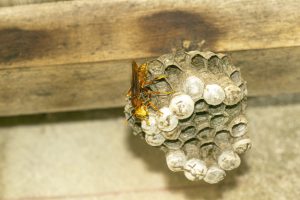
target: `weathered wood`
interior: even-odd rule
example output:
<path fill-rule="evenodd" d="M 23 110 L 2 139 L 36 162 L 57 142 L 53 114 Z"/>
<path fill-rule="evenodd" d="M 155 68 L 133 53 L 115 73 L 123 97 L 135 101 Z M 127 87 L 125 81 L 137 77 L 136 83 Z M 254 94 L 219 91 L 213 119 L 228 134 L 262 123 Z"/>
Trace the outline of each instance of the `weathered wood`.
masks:
<path fill-rule="evenodd" d="M 123 60 L 119 61 L 114 61 L 93 63 L 60 65 L 35 67 L 27 66 L 22 68 L 0 69 L 0 116 L 37 113 L 78 110 L 98 108 L 116 107 L 124 105 L 125 95 L 128 89 L 130 81 L 131 60 Z M 231 52 L 230 54 L 235 64 L 241 68 L 242 74 L 245 79 L 248 83 L 249 96 L 285 94 L 300 92 L 299 82 L 300 78 L 300 47 L 292 47 L 290 48 L 285 48 Z"/>
<path fill-rule="evenodd" d="M 68 0 L 0 0 L 0 7 L 15 6 L 24 5 L 33 4 L 46 3 L 50 2 L 65 1 L 70 1 Z"/>
<path fill-rule="evenodd" d="M 179 44 L 185 39 L 195 42 L 205 40 L 207 48 L 213 51 L 230 51 L 250 49 L 260 49 L 280 47 L 286 47 L 300 45 L 300 1 L 292 0 L 272 0 L 268 1 L 252 0 L 227 1 L 219 0 L 212 1 L 200 0 L 156 0 L 152 1 L 144 0 L 106 0 L 102 1 L 91 0 L 89 1 L 73 1 L 0 8 L 0 68 L 6 68 L 63 64 L 70 63 L 95 62 L 114 60 L 120 60 L 156 56 L 170 51 L 171 48 Z"/>

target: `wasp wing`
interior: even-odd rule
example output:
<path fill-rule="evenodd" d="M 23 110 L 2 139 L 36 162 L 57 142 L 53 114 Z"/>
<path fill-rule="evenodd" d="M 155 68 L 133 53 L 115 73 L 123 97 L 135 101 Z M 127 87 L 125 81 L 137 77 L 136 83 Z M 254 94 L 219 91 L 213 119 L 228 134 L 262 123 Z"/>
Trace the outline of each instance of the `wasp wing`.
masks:
<path fill-rule="evenodd" d="M 132 61 L 132 69 L 131 86 L 130 90 L 131 94 L 131 97 L 134 98 L 138 98 L 140 94 L 140 90 L 139 81 L 138 73 L 139 67 L 135 61 Z"/>

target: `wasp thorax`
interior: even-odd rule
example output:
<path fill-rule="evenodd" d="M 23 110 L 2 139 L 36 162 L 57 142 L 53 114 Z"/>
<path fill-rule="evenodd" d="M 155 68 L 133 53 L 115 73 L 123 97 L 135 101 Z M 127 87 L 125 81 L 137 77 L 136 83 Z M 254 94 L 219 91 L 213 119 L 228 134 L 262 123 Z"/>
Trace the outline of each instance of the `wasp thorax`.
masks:
<path fill-rule="evenodd" d="M 132 128 L 135 135 L 140 135 L 149 145 L 158 147 L 165 152 L 167 166 L 171 171 L 184 173 L 185 177 L 191 181 L 202 180 L 211 184 L 217 183 L 223 180 L 226 175 L 225 171 L 237 168 L 241 162 L 239 155 L 250 149 L 251 141 L 247 135 L 248 123 L 245 114 L 247 95 L 247 84 L 242 78 L 240 70 L 234 66 L 226 55 L 209 52 L 192 51 L 188 52 L 182 50 L 173 53 L 163 55 L 156 59 L 150 60 L 139 66 L 133 63 L 132 83 L 125 108 L 126 119 Z"/>

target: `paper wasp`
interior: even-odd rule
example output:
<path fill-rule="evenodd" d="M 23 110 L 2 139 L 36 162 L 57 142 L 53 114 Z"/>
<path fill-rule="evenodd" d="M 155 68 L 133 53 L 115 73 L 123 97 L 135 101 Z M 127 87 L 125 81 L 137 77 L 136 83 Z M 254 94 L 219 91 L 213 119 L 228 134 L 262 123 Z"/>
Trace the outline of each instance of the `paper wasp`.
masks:
<path fill-rule="evenodd" d="M 173 92 L 164 92 L 152 91 L 149 86 L 155 82 L 166 78 L 166 77 L 167 76 L 163 75 L 156 77 L 152 80 L 147 82 L 148 74 L 148 65 L 149 64 L 145 63 L 139 66 L 137 64 L 135 61 L 132 61 L 132 72 L 131 87 L 127 95 L 130 99 L 133 108 L 132 115 L 136 118 L 142 120 L 143 120 L 147 119 L 149 115 L 149 111 L 148 108 L 150 107 L 156 111 L 160 110 L 151 102 L 151 95 L 156 95 L 163 94 L 167 95 Z"/>

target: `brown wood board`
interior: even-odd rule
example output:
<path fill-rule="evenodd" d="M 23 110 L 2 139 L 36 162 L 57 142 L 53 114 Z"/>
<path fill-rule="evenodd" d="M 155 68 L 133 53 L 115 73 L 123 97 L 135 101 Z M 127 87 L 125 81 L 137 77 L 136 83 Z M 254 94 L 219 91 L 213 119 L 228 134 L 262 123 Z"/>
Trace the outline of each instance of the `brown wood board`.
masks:
<path fill-rule="evenodd" d="M 33 67 L 27 66 L 20 68 L 9 68 L 0 70 L 0 116 L 39 113 L 90 109 L 99 108 L 118 107 L 124 105 L 125 95 L 129 87 L 130 81 L 131 59 L 126 60 L 88 63 L 55 65 Z M 300 47 L 292 47 L 288 48 L 283 48 L 229 52 L 235 65 L 241 68 L 242 75 L 248 83 L 249 96 L 273 95 L 295 93 L 300 92 L 299 82 L 300 78 Z M 148 59 L 143 59 L 139 61 L 144 61 Z"/>
<path fill-rule="evenodd" d="M 157 56 L 168 52 L 173 48 L 180 45 L 183 40 L 189 40 L 195 43 L 205 40 L 205 48 L 214 51 L 229 51 L 300 46 L 300 1 L 290 0 L 283 1 L 279 0 L 264 1 L 256 0 L 225 1 L 221 0 L 210 1 L 202 0 L 155 0 L 151 1 L 145 0 L 106 0 L 102 1 L 94 0 L 87 1 L 63 1 L 59 2 L 0 8 L 0 68 L 12 68 L 57 65 L 73 63 L 100 62 L 114 60 L 122 60 Z"/>

